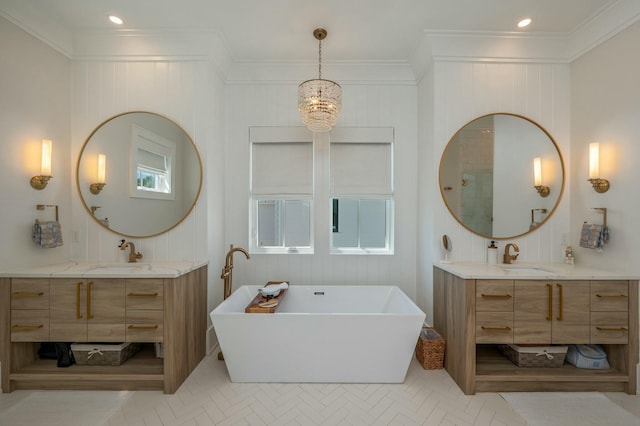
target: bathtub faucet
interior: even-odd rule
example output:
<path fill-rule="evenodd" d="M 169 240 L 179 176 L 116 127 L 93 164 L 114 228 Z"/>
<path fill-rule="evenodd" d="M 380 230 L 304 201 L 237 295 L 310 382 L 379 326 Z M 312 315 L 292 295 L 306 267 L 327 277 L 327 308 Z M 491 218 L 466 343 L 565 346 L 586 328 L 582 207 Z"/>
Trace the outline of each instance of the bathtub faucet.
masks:
<path fill-rule="evenodd" d="M 244 249 L 239 247 L 235 249 L 233 245 L 230 245 L 230 248 L 226 255 L 225 265 L 222 270 L 221 277 L 224 281 L 224 292 L 223 296 L 225 300 L 230 296 L 232 289 L 232 280 L 233 258 L 233 253 L 237 251 L 241 252 L 245 255 L 247 259 L 251 259 L 249 253 Z"/>

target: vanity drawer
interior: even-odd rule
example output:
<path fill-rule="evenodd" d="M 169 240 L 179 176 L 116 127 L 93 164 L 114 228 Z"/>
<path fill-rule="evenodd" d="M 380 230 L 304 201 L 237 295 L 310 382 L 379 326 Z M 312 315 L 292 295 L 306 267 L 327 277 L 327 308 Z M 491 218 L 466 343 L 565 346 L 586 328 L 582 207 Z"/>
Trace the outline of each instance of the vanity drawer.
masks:
<path fill-rule="evenodd" d="M 164 284 L 162 279 L 143 279 L 129 280 L 126 281 L 126 309 L 141 310 L 163 310 L 164 306 L 164 296 L 163 294 Z"/>
<path fill-rule="evenodd" d="M 628 312 L 623 311 L 619 312 L 591 312 L 591 329 L 590 338 L 592 344 L 624 344 L 628 343 L 628 335 L 629 331 L 628 322 Z"/>
<path fill-rule="evenodd" d="M 513 312 L 476 312 L 476 343 L 513 343 Z"/>
<path fill-rule="evenodd" d="M 609 311 L 613 312 L 624 311 L 628 311 L 629 298 L 628 297 L 628 281 L 591 281 L 591 311 Z"/>
<path fill-rule="evenodd" d="M 19 279 L 13 278 L 11 281 L 11 309 L 35 309 L 40 310 L 45 309 L 49 309 L 49 279 Z"/>
<path fill-rule="evenodd" d="M 11 310 L 11 342 L 28 342 L 49 341 L 49 311 L 48 310 Z"/>
<path fill-rule="evenodd" d="M 476 312 L 513 312 L 513 300 L 514 286 L 513 281 L 505 280 L 478 280 L 476 283 Z"/>
<path fill-rule="evenodd" d="M 127 310 L 126 329 L 126 341 L 133 342 L 163 342 L 163 311 L 156 311 L 144 310 L 140 311 L 136 310 Z"/>

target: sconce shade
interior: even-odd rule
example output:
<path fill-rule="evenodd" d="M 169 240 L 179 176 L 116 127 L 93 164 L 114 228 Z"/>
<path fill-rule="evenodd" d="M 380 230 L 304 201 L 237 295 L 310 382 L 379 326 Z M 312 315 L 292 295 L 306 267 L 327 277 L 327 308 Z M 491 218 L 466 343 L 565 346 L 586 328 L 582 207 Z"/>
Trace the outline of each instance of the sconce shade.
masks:
<path fill-rule="evenodd" d="M 534 186 L 538 186 L 542 185 L 541 168 L 541 161 L 540 157 L 536 157 L 535 159 L 534 157 Z"/>
<path fill-rule="evenodd" d="M 43 139 L 42 142 L 41 170 L 41 174 L 37 176 L 33 176 L 30 181 L 30 185 L 36 190 L 40 190 L 44 189 L 47 185 L 49 180 L 53 177 L 51 175 L 52 153 L 52 141 L 47 139 Z"/>
<path fill-rule="evenodd" d="M 599 143 L 591 143 L 589 146 L 589 179 L 596 179 L 600 177 L 599 174 Z"/>
<path fill-rule="evenodd" d="M 319 74 L 317 79 L 308 80 L 300 84 L 298 88 L 298 108 L 303 122 L 311 131 L 318 132 L 329 131 L 336 122 L 341 108 L 342 98 L 342 89 L 340 85 L 330 80 L 322 79 L 321 67 L 322 55 L 322 41 L 327 35 L 326 29 L 318 28 L 313 31 L 314 36 L 319 42 L 319 57 L 318 66 Z"/>
<path fill-rule="evenodd" d="M 540 157 L 534 157 L 534 187 L 542 198 L 547 197 L 550 193 L 550 187 L 542 185 L 542 166 Z"/>
<path fill-rule="evenodd" d="M 42 139 L 42 148 L 41 171 L 41 175 L 46 176 L 51 176 L 52 151 L 52 140 Z"/>
<path fill-rule="evenodd" d="M 97 182 L 100 183 L 105 183 L 106 181 L 106 158 L 105 154 L 99 154 L 98 157 L 98 167 Z"/>
<path fill-rule="evenodd" d="M 604 193 L 608 191 L 610 187 L 610 184 L 608 180 L 600 178 L 599 163 L 600 165 L 599 150 L 599 143 L 595 142 L 596 143 L 590 143 L 589 148 L 589 178 L 588 180 L 592 185 L 594 189 L 597 193 Z"/>
<path fill-rule="evenodd" d="M 99 154 L 98 159 L 97 166 L 98 164 L 97 173 L 97 182 L 90 184 L 90 192 L 95 195 L 99 194 L 106 184 L 106 158 L 105 154 Z"/>

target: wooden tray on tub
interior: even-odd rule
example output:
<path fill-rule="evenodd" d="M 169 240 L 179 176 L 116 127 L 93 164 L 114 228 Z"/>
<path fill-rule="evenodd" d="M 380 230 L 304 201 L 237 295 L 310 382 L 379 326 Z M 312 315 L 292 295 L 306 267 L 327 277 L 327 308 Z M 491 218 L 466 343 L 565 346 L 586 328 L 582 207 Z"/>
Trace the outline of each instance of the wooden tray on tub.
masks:
<path fill-rule="evenodd" d="M 256 296 L 251 302 L 245 309 L 245 313 L 275 313 L 280 305 L 281 302 L 284 298 L 287 292 L 287 289 L 283 289 L 276 297 L 268 298 L 259 293 Z M 287 281 L 270 281 L 265 284 L 265 287 L 272 285 L 277 285 Z M 267 302 L 274 302 L 278 302 L 273 306 L 268 306 L 271 305 Z"/>

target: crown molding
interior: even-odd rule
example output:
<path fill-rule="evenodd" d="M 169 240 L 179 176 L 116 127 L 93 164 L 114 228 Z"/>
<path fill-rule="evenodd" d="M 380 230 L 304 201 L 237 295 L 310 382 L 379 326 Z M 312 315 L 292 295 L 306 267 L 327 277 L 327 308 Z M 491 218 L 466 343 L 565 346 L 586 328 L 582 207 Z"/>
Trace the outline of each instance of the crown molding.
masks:
<path fill-rule="evenodd" d="M 43 19 L 41 14 L 35 13 L 24 14 L 14 10 L 1 10 L 0 15 L 7 20 L 68 58 L 71 59 L 73 55 L 73 36 L 71 32 L 53 24 L 50 20 Z M 10 8 L 11 4 L 5 7 Z"/>
<path fill-rule="evenodd" d="M 477 32 L 455 31 L 425 31 L 416 51 L 410 61 L 418 82 L 434 62 L 448 61 L 453 62 L 537 63 L 551 63 L 568 64 L 582 55 L 640 20 L 640 2 L 636 0 L 620 0 L 600 10 L 572 33 L 547 34 L 522 32 Z"/>
<path fill-rule="evenodd" d="M 322 74 L 324 78 L 335 81 L 340 84 L 390 84 L 403 85 L 407 84 L 415 85 L 415 79 L 410 62 L 404 61 L 323 61 Z M 251 84 L 251 82 L 267 82 L 275 84 L 281 83 L 286 84 L 298 84 L 306 80 L 317 78 L 317 62 L 305 60 L 306 61 L 237 61 L 233 63 L 226 80 L 226 84 Z"/>

